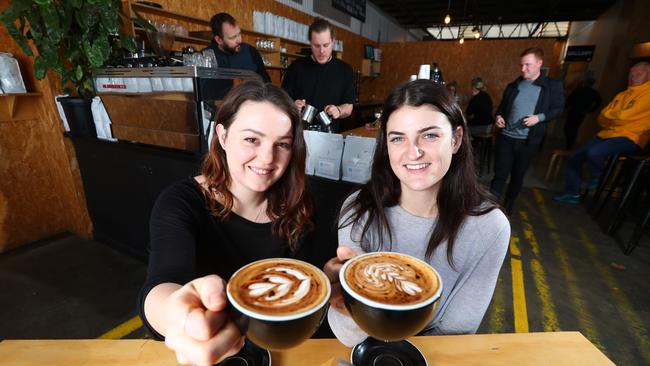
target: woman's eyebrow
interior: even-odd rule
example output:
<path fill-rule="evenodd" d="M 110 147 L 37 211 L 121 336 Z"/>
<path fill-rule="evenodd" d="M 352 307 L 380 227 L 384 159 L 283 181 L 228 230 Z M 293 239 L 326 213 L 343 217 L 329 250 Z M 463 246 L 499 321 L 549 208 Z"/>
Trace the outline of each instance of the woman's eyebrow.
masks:
<path fill-rule="evenodd" d="M 441 127 L 434 125 L 432 126 L 425 127 L 423 128 L 418 130 L 417 133 L 421 133 L 429 130 L 436 129 L 441 129 Z M 404 132 L 396 131 L 390 131 L 389 130 L 388 135 L 402 135 L 406 134 Z"/>

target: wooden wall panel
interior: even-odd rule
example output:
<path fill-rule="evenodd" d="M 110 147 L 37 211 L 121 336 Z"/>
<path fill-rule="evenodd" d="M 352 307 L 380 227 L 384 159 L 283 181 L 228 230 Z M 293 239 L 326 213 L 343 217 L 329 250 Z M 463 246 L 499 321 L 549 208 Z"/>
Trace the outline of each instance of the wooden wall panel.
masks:
<path fill-rule="evenodd" d="M 0 122 L 0 252 L 65 231 L 71 231 L 83 237 L 90 237 L 92 226 L 86 207 L 82 184 L 73 149 L 67 146 L 53 100 L 54 94 L 58 88 L 55 80 L 47 79 L 37 82 L 33 77 L 33 60 L 23 55 L 4 28 L 0 26 L 0 43 L 4 51 L 13 53 L 19 61 L 23 77 L 29 91 L 41 92 L 43 96 L 35 98 L 33 108 L 39 109 L 37 119 L 7 122 Z M 4 9 L 9 0 L 0 0 L 0 9 Z"/>
<path fill-rule="evenodd" d="M 314 17 L 273 0 L 244 0 L 222 1 L 210 0 L 181 2 L 172 0 L 157 0 L 165 9 L 175 11 L 205 19 L 209 19 L 218 12 L 227 12 L 237 19 L 243 28 L 253 30 L 253 10 L 266 11 L 309 25 L 313 21 Z M 335 27 L 335 37 L 344 42 L 343 60 L 350 64 L 355 71 L 360 70 L 364 44 L 371 44 L 376 46 L 377 42 L 365 38 L 344 29 Z M 374 85 L 374 80 L 364 79 L 361 85 L 361 100 L 370 99 Z M 274 83 L 279 83 L 280 79 L 278 70 L 268 70 Z"/>
<path fill-rule="evenodd" d="M 458 42 L 442 41 L 395 43 L 382 43 L 381 48 L 383 52 L 382 69 L 381 77 L 376 80 L 374 93 L 378 96 L 385 97 L 392 87 L 400 82 L 408 80 L 411 74 L 417 74 L 420 64 L 430 64 L 435 61 L 439 64 L 445 81 L 456 80 L 459 84 L 459 92 L 466 95 L 470 94 L 470 82 L 473 77 L 482 77 L 486 82 L 488 91 L 496 105 L 500 101 L 502 92 L 507 84 L 519 75 L 519 55 L 526 48 L 536 46 L 542 48 L 545 53 L 545 66 L 549 66 L 552 74 L 556 72 L 561 42 L 551 39 L 538 39 L 526 40 L 494 40 L 466 41 L 462 46 Z"/>

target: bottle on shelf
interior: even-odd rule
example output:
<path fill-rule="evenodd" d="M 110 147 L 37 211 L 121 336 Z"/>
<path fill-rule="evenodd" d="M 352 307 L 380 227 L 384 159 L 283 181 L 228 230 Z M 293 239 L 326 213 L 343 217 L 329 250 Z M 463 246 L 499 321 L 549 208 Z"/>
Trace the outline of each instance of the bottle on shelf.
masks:
<path fill-rule="evenodd" d="M 440 69 L 440 68 L 436 62 L 432 63 L 431 71 L 430 80 L 437 84 L 444 84 L 442 73 Z"/>

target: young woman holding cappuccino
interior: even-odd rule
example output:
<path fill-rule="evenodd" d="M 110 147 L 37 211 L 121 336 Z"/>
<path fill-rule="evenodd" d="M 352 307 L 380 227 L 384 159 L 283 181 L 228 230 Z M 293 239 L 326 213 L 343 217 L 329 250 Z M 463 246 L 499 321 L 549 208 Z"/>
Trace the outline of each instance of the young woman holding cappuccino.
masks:
<path fill-rule="evenodd" d="M 350 347 L 364 340 L 367 336 L 351 319 L 344 306 L 338 284 L 338 273 L 343 262 L 361 252 L 392 251 L 411 255 L 425 261 L 437 270 L 442 279 L 443 289 L 433 321 L 420 333 L 429 335 L 475 333 L 489 305 L 510 238 L 510 226 L 507 218 L 478 183 L 466 126 L 461 110 L 444 88 L 426 80 L 417 80 L 395 87 L 384 103 L 381 127 L 373 162 L 371 179 L 344 202 L 339 221 L 339 246 L 336 257 L 326 263 L 325 270 L 334 286 L 328 318 L 330 326 L 339 340 Z"/>
<path fill-rule="evenodd" d="M 299 245 L 303 233 L 310 224 L 311 206 L 305 190 L 305 164 L 306 150 L 298 112 L 289 96 L 279 87 L 258 82 L 246 82 L 234 88 L 225 99 L 216 116 L 217 125 L 210 149 L 202 164 L 201 175 L 179 182 L 161 193 L 153 209 L 150 224 L 151 241 L 147 278 L 140 295 L 140 313 L 145 324 L 155 338 L 164 339 L 168 347 L 175 351 L 181 364 L 211 365 L 240 350 L 244 341 L 237 327 L 227 314 L 224 278 L 228 279 L 237 269 L 255 260 L 274 257 L 304 258 L 303 246 Z"/>

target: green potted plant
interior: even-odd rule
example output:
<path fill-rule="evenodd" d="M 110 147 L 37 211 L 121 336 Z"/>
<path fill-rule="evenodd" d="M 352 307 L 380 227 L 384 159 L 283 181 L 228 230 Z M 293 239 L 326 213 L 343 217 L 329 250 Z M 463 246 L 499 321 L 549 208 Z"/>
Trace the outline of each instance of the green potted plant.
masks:
<path fill-rule="evenodd" d="M 73 97 L 60 98 L 73 134 L 91 136 L 96 135 L 90 107 L 91 100 L 95 95 L 95 91 L 92 73 L 93 69 L 105 67 L 113 56 L 122 48 L 134 51 L 135 45 L 131 37 L 121 31 L 121 24 L 125 19 L 120 10 L 120 0 L 13 0 L 0 15 L 0 20 L 26 55 L 34 57 L 34 72 L 37 79 L 44 79 L 49 68 L 59 74 L 64 91 Z M 84 121 L 70 121 L 75 118 L 69 114 L 73 111 L 87 113 Z"/>

